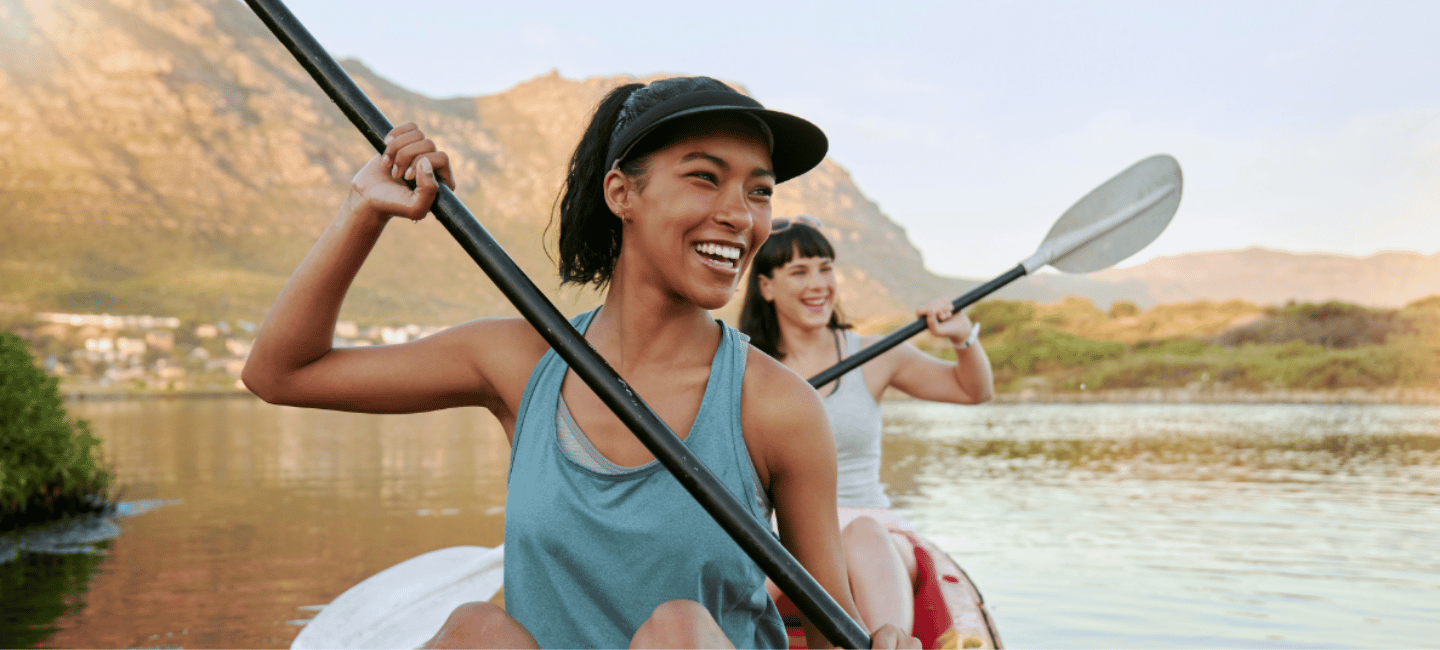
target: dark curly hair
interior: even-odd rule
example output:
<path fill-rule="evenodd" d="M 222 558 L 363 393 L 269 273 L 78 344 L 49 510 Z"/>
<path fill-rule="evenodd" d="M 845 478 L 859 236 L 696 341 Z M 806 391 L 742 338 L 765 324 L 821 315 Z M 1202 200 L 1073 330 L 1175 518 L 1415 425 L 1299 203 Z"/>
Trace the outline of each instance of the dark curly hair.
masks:
<path fill-rule="evenodd" d="M 613 90 L 599 103 L 570 161 L 559 204 L 559 270 L 562 283 L 592 284 L 602 288 L 611 280 L 622 241 L 622 223 L 610 210 L 603 196 L 603 181 L 608 171 L 606 160 L 612 137 L 628 122 L 666 99 L 699 90 L 733 90 L 722 82 L 708 77 L 677 77 L 659 80 L 646 85 L 636 83 L 623 85 Z M 616 165 L 643 190 L 649 154 L 666 145 L 675 132 L 675 128 L 660 128 L 638 141 Z"/>
<path fill-rule="evenodd" d="M 780 346 L 780 331 L 774 303 L 763 298 L 759 286 L 759 277 L 773 278 L 773 271 L 797 258 L 813 257 L 835 259 L 835 250 L 824 234 L 807 224 L 797 222 L 781 232 L 772 234 L 755 254 L 739 319 L 740 330 L 749 336 L 754 347 L 777 359 L 783 359 L 786 353 Z M 831 329 L 848 329 L 852 326 L 844 322 L 837 304 L 828 324 Z"/>

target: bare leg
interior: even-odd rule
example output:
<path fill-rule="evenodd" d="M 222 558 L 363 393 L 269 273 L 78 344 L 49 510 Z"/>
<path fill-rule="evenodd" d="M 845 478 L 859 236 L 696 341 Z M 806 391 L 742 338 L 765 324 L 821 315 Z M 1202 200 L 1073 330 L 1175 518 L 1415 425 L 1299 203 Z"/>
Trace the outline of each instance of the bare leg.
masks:
<path fill-rule="evenodd" d="M 889 535 L 890 541 L 904 564 L 912 587 L 911 591 L 913 595 L 913 587 L 918 581 L 918 565 L 915 558 L 915 546 L 906 536 L 900 533 L 891 532 Z"/>
<path fill-rule="evenodd" d="M 434 637 L 425 643 L 421 648 L 434 649 L 471 648 L 539 648 L 538 644 L 525 628 L 506 613 L 502 608 L 490 603 L 472 602 L 457 607 Z"/>
<path fill-rule="evenodd" d="M 858 517 L 842 530 L 842 541 L 845 552 L 851 588 L 856 605 L 867 627 L 873 630 L 884 624 L 892 624 L 908 635 L 913 632 L 914 605 L 911 573 L 888 533 L 874 518 Z"/>
<path fill-rule="evenodd" d="M 688 648 L 733 649 L 734 647 L 707 610 L 697 602 L 685 600 L 671 600 L 658 606 L 647 621 L 637 630 L 631 642 L 630 648 Z"/>

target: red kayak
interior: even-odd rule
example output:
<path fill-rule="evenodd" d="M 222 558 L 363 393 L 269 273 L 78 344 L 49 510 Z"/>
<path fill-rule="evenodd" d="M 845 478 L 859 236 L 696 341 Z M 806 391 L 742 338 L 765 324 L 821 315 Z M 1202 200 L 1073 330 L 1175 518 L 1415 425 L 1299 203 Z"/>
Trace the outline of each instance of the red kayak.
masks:
<path fill-rule="evenodd" d="M 338 648 L 415 648 L 427 641 L 460 603 L 494 600 L 503 583 L 503 548 L 463 546 L 432 551 L 388 568 L 345 591 L 307 623 L 291 644 L 291 649 L 308 650 Z M 926 648 L 1002 648 L 1001 643 L 980 595 L 964 571 L 944 552 L 914 533 L 902 532 L 913 543 L 919 576 L 915 592 L 914 633 Z M 783 595 L 777 603 L 789 629 L 791 648 L 807 647 L 797 610 Z"/>
<path fill-rule="evenodd" d="M 964 571 L 945 553 L 928 541 L 910 532 L 891 530 L 906 537 L 913 543 L 918 574 L 914 592 L 915 608 L 913 633 L 926 649 L 987 648 L 1003 648 L 992 618 L 986 610 L 982 596 Z M 777 602 L 790 634 L 790 648 L 807 648 L 798 610 L 783 594 Z"/>

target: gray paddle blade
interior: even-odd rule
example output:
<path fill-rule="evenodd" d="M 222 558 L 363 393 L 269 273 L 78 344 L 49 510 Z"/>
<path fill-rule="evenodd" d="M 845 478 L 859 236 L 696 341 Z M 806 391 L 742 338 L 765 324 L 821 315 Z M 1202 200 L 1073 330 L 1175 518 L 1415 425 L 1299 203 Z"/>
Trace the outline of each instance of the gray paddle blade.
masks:
<path fill-rule="evenodd" d="M 1030 273 L 1047 263 L 1066 273 L 1085 273 L 1107 268 L 1129 257 L 1151 243 L 1165 230 L 1178 208 L 1182 187 L 1182 174 L 1178 163 L 1172 156 L 1161 154 L 1140 161 L 1090 192 L 1065 212 L 1052 228 L 1036 254 L 1022 263 Z"/>

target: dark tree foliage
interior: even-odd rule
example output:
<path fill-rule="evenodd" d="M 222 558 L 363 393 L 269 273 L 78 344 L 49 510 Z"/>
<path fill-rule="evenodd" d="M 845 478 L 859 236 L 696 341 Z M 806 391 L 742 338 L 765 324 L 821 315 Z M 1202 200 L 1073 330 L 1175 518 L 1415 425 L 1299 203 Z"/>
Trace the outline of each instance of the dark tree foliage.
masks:
<path fill-rule="evenodd" d="M 85 421 L 68 421 L 58 389 L 58 380 L 37 368 L 22 338 L 8 332 L 0 334 L 0 531 L 71 514 L 103 510 L 111 476 L 99 462 L 99 440 L 92 436 Z"/>
<path fill-rule="evenodd" d="M 1405 322 L 1396 318 L 1395 310 L 1372 310 L 1362 306 L 1337 302 L 1315 304 L 1291 304 L 1279 309 L 1270 317 L 1222 334 L 1216 342 L 1222 345 L 1273 344 L 1301 341 L 1329 349 L 1352 349 L 1369 345 L 1383 345 L 1389 335 L 1409 332 Z"/>

